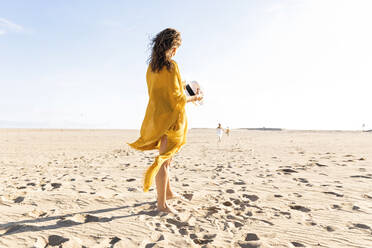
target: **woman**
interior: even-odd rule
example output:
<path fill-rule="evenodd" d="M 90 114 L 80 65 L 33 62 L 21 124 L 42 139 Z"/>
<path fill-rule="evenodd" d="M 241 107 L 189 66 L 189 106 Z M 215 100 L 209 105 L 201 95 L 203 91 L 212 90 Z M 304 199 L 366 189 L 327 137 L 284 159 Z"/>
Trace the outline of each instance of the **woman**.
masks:
<path fill-rule="evenodd" d="M 133 143 L 129 144 L 132 148 L 140 150 L 146 150 L 159 149 L 159 153 L 154 162 L 147 170 L 144 177 L 144 191 L 147 192 L 151 186 L 154 176 L 156 177 L 157 199 L 157 206 L 159 211 L 166 212 L 173 212 L 165 201 L 177 197 L 170 187 L 169 174 L 169 168 L 172 157 L 185 144 L 187 129 L 187 120 L 185 110 L 185 105 L 187 102 L 200 101 L 203 97 L 199 94 L 194 96 L 186 97 L 177 64 L 172 58 L 181 44 L 181 37 L 179 32 L 175 29 L 167 28 L 156 35 L 151 44 L 152 50 L 146 75 L 149 99 L 145 115 L 140 132 L 140 138 Z"/>
<path fill-rule="evenodd" d="M 217 129 L 218 143 L 220 143 L 222 139 L 223 131 L 222 125 L 219 123 Z"/>

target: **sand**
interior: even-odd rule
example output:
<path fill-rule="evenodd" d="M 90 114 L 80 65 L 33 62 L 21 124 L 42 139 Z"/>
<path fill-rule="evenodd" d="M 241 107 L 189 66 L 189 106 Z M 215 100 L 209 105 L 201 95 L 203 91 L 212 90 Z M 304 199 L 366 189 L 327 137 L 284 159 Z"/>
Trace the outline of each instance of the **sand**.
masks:
<path fill-rule="evenodd" d="M 0 247 L 214 247 L 372 247 L 372 132 L 270 131 L 232 130 L 230 137 L 224 136 L 221 144 L 217 144 L 216 131 L 206 129 L 190 130 L 187 143 L 173 161 L 171 169 L 171 180 L 174 190 L 184 196 L 184 200 L 171 200 L 169 204 L 179 211 L 178 215 L 156 213 L 155 188 L 147 193 L 142 192 L 142 175 L 148 165 L 152 163 L 156 151 L 140 152 L 130 149 L 125 143 L 135 139 L 139 132 L 135 130 L 32 130 L 0 129 Z"/>

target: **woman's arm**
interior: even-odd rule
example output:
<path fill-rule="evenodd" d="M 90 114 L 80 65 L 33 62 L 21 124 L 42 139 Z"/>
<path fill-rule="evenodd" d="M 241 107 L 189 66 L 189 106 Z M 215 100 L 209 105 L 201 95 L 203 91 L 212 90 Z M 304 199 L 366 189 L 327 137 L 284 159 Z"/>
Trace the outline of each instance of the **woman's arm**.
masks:
<path fill-rule="evenodd" d="M 183 92 L 183 94 L 186 99 L 186 103 L 191 102 L 199 101 L 203 99 L 203 95 L 201 94 L 199 88 L 196 93 L 196 95 L 192 96 L 186 96 Z M 182 89 L 182 93 L 186 88 L 186 81 L 182 81 L 181 78 L 179 71 L 179 69 L 177 64 L 174 60 L 173 62 L 175 67 L 175 71 L 177 79 L 178 79 L 181 84 Z M 176 88 L 175 91 L 179 91 L 178 87 L 174 87 Z"/>
<path fill-rule="evenodd" d="M 203 96 L 199 94 L 197 95 L 191 96 L 187 96 L 186 99 L 187 102 L 190 102 L 199 101 L 203 99 Z"/>

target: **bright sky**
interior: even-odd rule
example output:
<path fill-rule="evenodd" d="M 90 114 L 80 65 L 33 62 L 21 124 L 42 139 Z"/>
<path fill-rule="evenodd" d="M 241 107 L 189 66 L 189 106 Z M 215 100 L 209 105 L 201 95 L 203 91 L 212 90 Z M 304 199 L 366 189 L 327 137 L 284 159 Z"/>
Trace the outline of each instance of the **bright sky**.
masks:
<path fill-rule="evenodd" d="M 62 1 L 29 0 L 7 1 L 0 1 L 0 127 L 113 128 L 140 128 L 147 104 L 145 75 L 149 53 L 148 45 L 151 37 L 166 27 L 174 27 L 181 32 L 183 43 L 174 59 L 178 62 L 183 79 L 196 80 L 202 85 L 206 96 L 204 106 L 197 107 L 190 104 L 187 108 L 190 127 L 216 127 L 218 122 L 231 128 L 250 127 L 278 127 L 294 129 L 361 129 L 363 124 L 372 129 L 372 13 L 372 1 L 311 0 L 255 1 L 108 1 L 92 0 Z"/>

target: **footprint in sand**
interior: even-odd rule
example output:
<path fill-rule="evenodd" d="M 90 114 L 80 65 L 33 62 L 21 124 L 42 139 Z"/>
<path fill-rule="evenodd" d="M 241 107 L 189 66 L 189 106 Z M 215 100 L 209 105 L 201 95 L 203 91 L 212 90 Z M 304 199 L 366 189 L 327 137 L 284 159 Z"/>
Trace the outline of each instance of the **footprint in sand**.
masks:
<path fill-rule="evenodd" d="M 283 211 L 278 212 L 283 215 L 288 219 L 291 219 L 291 213 L 289 212 Z"/>
<path fill-rule="evenodd" d="M 193 194 L 191 193 L 186 193 L 182 194 L 183 197 L 190 201 L 192 200 L 193 196 Z"/>
<path fill-rule="evenodd" d="M 13 200 L 15 204 L 16 203 L 20 203 L 24 201 L 25 197 L 21 196 L 18 197 Z"/>
<path fill-rule="evenodd" d="M 237 245 L 238 244 L 241 248 L 257 248 L 261 247 L 262 244 L 258 236 L 254 233 L 248 233 L 246 236 L 244 241 L 238 241 Z"/>
<path fill-rule="evenodd" d="M 247 233 L 245 239 L 245 241 L 255 241 L 259 240 L 259 237 L 254 233 Z"/>
<path fill-rule="evenodd" d="M 189 225 L 189 223 L 185 221 L 176 220 L 176 219 L 169 218 L 165 220 L 167 221 L 166 222 L 170 224 L 175 225 L 177 228 L 178 229 L 185 227 Z"/>
<path fill-rule="evenodd" d="M 61 236 L 57 235 L 50 235 L 48 238 L 48 245 L 51 246 L 59 246 L 63 243 L 69 240 L 68 238 L 65 238 Z"/>
<path fill-rule="evenodd" d="M 288 168 L 286 168 L 282 169 L 276 170 L 282 172 L 285 174 L 290 175 L 292 173 L 298 173 L 298 171 Z"/>
<path fill-rule="evenodd" d="M 226 201 L 222 203 L 223 205 L 229 207 L 233 205 L 232 202 L 228 201 Z"/>
<path fill-rule="evenodd" d="M 359 224 L 353 224 L 353 227 L 350 228 L 356 228 L 360 229 L 371 230 L 371 227 L 365 224 L 357 223 Z"/>
<path fill-rule="evenodd" d="M 234 223 L 233 223 L 236 228 L 239 228 L 244 226 L 244 224 L 243 223 L 238 221 L 234 221 Z"/>
<path fill-rule="evenodd" d="M 326 226 L 325 228 L 328 232 L 332 232 L 335 231 L 335 228 L 331 226 Z"/>
<path fill-rule="evenodd" d="M 115 236 L 116 237 L 109 238 L 111 239 L 109 243 L 112 247 L 113 246 L 118 242 L 121 240 L 121 239 Z"/>
<path fill-rule="evenodd" d="M 327 191 L 322 193 L 327 194 L 335 195 L 337 197 L 342 197 L 345 195 L 341 194 L 335 192 Z"/>
<path fill-rule="evenodd" d="M 352 205 L 352 210 L 356 211 L 360 211 L 360 207 L 355 205 L 353 207 Z"/>
<path fill-rule="evenodd" d="M 230 200 L 232 200 L 234 204 L 235 205 L 239 205 L 237 206 L 243 205 L 245 205 L 241 203 L 243 202 L 239 199 L 230 198 Z"/>
<path fill-rule="evenodd" d="M 190 235 L 190 237 L 193 241 L 196 244 L 201 245 L 205 245 L 210 243 L 214 241 L 214 238 L 218 235 L 216 234 L 206 234 L 202 237 L 204 238 L 198 238 L 197 235 L 193 234 L 195 235 Z"/>
<path fill-rule="evenodd" d="M 298 242 L 293 241 L 293 242 L 290 243 L 295 247 L 307 247 L 303 244 Z"/>
<path fill-rule="evenodd" d="M 309 212 L 312 211 L 308 208 L 304 207 L 300 205 L 291 205 L 290 207 L 291 209 L 303 212 Z"/>
<path fill-rule="evenodd" d="M 253 215 L 252 211 L 248 211 L 244 214 L 248 217 L 254 216 Z"/>
<path fill-rule="evenodd" d="M 208 211 L 206 215 L 207 216 L 217 213 L 221 210 L 221 208 L 213 206 L 211 207 L 206 208 L 204 209 Z"/>
<path fill-rule="evenodd" d="M 367 176 L 363 175 L 357 175 L 349 176 L 352 178 L 359 178 L 372 179 L 372 175 L 370 174 L 365 175 Z"/>
<path fill-rule="evenodd" d="M 318 224 L 313 221 L 309 221 L 311 222 L 306 222 L 307 225 L 311 226 L 315 226 Z"/>
<path fill-rule="evenodd" d="M 245 198 L 248 198 L 249 200 L 254 202 L 258 200 L 259 198 L 259 197 L 255 195 L 243 194 L 244 199 Z"/>
<path fill-rule="evenodd" d="M 236 181 L 232 184 L 237 185 L 246 185 L 246 183 L 244 181 L 240 180 L 241 181 Z"/>
<path fill-rule="evenodd" d="M 341 206 L 337 205 L 338 204 L 335 204 L 331 205 L 331 208 L 334 209 L 341 210 Z"/>
<path fill-rule="evenodd" d="M 366 199 L 372 199 L 372 194 L 363 194 L 362 197 Z"/>
<path fill-rule="evenodd" d="M 319 167 L 327 167 L 327 165 L 316 162 L 315 165 Z"/>
<path fill-rule="evenodd" d="M 298 181 L 302 183 L 309 183 L 309 181 L 307 179 L 303 178 L 293 178 L 293 180 Z"/>
<path fill-rule="evenodd" d="M 51 183 L 51 185 L 53 189 L 57 189 L 61 187 L 63 185 L 60 183 Z"/>
<path fill-rule="evenodd" d="M 179 231 L 180 234 L 184 236 L 187 236 L 189 233 L 187 229 L 185 228 L 180 228 Z"/>
<path fill-rule="evenodd" d="M 344 162 L 354 162 L 354 160 L 350 159 L 346 160 L 342 161 Z"/>

